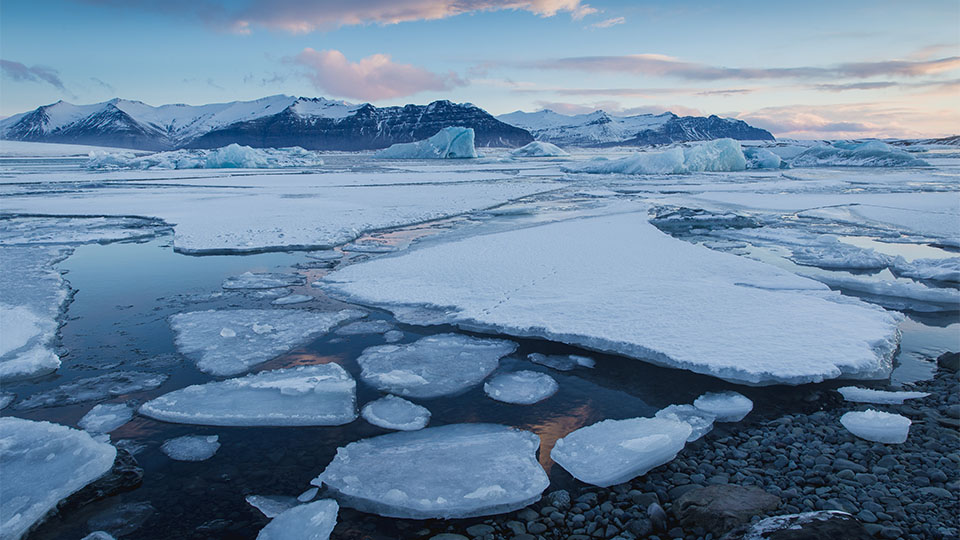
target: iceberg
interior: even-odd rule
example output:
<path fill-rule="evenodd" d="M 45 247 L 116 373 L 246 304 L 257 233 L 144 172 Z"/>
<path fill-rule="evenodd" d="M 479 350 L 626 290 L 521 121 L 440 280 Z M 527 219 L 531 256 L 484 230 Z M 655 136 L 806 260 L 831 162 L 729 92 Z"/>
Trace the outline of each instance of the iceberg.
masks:
<path fill-rule="evenodd" d="M 687 423 L 663 418 L 633 418 L 624 420 L 606 420 L 576 430 L 557 441 L 550 455 L 553 460 L 580 481 L 602 487 L 606 487 L 628 481 L 672 460 L 684 447 L 693 429 Z"/>
<path fill-rule="evenodd" d="M 118 404 L 99 404 L 94 407 L 78 421 L 78 425 L 87 432 L 94 433 L 109 433 L 130 421 L 133 415 L 133 409 L 125 404 L 120 403 Z"/>
<path fill-rule="evenodd" d="M 339 364 L 329 363 L 266 371 L 237 378 L 190 386 L 160 396 L 143 404 L 138 411 L 142 414 L 162 421 L 189 424 L 228 426 L 323 426 L 347 424 L 356 419 L 356 382 Z"/>
<path fill-rule="evenodd" d="M 219 437 L 215 435 L 212 436 L 190 435 L 167 440 L 161 446 L 161 451 L 173 460 L 194 462 L 207 460 L 213 456 L 221 446 L 218 441 Z"/>
<path fill-rule="evenodd" d="M 58 502 L 99 478 L 112 468 L 117 450 L 109 444 L 96 441 L 86 432 L 47 422 L 39 422 L 3 416 L 0 420 L 0 468 L 3 478 L 0 493 L 0 538 L 21 539 L 32 527 L 57 506 Z"/>
<path fill-rule="evenodd" d="M 256 364 L 260 364 L 324 334 L 342 322 L 361 317 L 365 314 L 355 310 L 345 310 L 323 313 L 303 310 L 285 309 L 268 310 L 244 309 L 240 310 L 209 310 L 176 314 L 170 318 L 170 324 L 175 333 L 175 340 L 179 352 L 195 361 L 201 371 L 218 376 L 227 376 L 242 373 Z"/>
<path fill-rule="evenodd" d="M 336 524 L 339 507 L 334 500 L 324 499 L 307 504 L 299 505 L 284 511 L 278 515 L 259 532 L 256 540 L 328 540 Z"/>
<path fill-rule="evenodd" d="M 457 394 L 480 383 L 498 367 L 500 359 L 516 350 L 517 346 L 514 342 L 496 339 L 483 339 L 454 334 L 441 334 L 422 338 L 413 343 L 402 345 L 384 345 L 366 348 L 357 360 L 361 368 L 361 378 L 367 383 L 381 391 L 417 398 L 429 398 Z"/>
<path fill-rule="evenodd" d="M 691 432 L 687 439 L 687 442 L 692 442 L 699 439 L 713 429 L 714 421 L 718 418 L 713 414 L 699 409 L 692 405 L 671 405 L 660 410 L 655 413 L 655 417 L 665 419 L 686 423 L 691 427 Z"/>
<path fill-rule="evenodd" d="M 748 398 L 737 392 L 731 391 L 723 392 L 709 392 L 702 395 L 694 401 L 694 407 L 700 410 L 715 416 L 717 422 L 739 422 L 749 414 L 753 408 L 753 402 Z"/>
<path fill-rule="evenodd" d="M 831 145 L 814 146 L 802 152 L 790 161 L 791 166 L 798 167 L 920 167 L 930 166 L 927 162 L 915 157 L 909 153 L 895 148 L 879 141 L 871 141 L 863 143 L 835 143 Z"/>
<path fill-rule="evenodd" d="M 512 157 L 558 157 L 569 156 L 570 154 L 554 144 L 545 142 L 535 141 L 509 152 Z"/>
<path fill-rule="evenodd" d="M 549 481 L 536 456 L 540 438 L 532 433 L 501 425 L 472 423 L 447 425 L 415 431 L 393 433 L 351 443 L 339 449 L 335 458 L 312 483 L 317 486 L 326 485 L 341 504 L 363 511 L 389 517 L 412 519 L 451 519 L 500 514 L 523 508 L 539 500 Z"/>
<path fill-rule="evenodd" d="M 527 357 L 531 362 L 545 366 L 560 371 L 570 371 L 578 367 L 594 368 L 595 364 L 595 360 L 587 357 L 576 355 L 546 355 L 539 353 L 530 353 Z"/>
<path fill-rule="evenodd" d="M 364 419 L 374 425 L 387 429 L 406 431 L 412 431 L 422 429 L 428 424 L 431 416 L 430 410 L 393 395 L 388 395 L 380 399 L 369 403 L 364 406 L 361 413 Z"/>
<path fill-rule="evenodd" d="M 442 129 L 436 134 L 428 139 L 409 143 L 399 143 L 379 151 L 375 155 L 380 158 L 399 159 L 440 159 L 463 158 L 478 158 L 474 144 L 475 134 L 473 128 L 455 127 L 447 127 Z"/>
<path fill-rule="evenodd" d="M 908 436 L 911 420 L 899 414 L 893 414 L 870 409 L 866 411 L 845 413 L 840 420 L 841 424 L 848 430 L 856 436 L 866 440 L 888 444 L 901 444 L 905 442 Z"/>
<path fill-rule="evenodd" d="M 166 374 L 135 371 L 118 371 L 94 377 L 77 379 L 52 389 L 36 393 L 18 403 L 15 408 L 19 410 L 26 410 L 45 407 L 55 407 L 91 401 L 96 401 L 156 388 L 160 386 L 167 378 Z"/>
<path fill-rule="evenodd" d="M 747 161 L 747 168 L 752 169 L 780 169 L 783 164 L 782 158 L 777 154 L 767 149 L 761 148 L 747 148 L 742 150 Z"/>
<path fill-rule="evenodd" d="M 256 495 L 250 495 L 244 498 L 246 502 L 261 512 L 266 518 L 273 518 L 285 511 L 293 507 L 299 505 L 297 499 L 293 497 L 270 496 Z"/>
<path fill-rule="evenodd" d="M 939 259 L 916 259 L 909 262 L 899 256 L 892 264 L 891 269 L 896 275 L 923 280 L 931 280 L 956 283 L 960 283 L 960 257 L 954 257 Z"/>
<path fill-rule="evenodd" d="M 843 396 L 846 401 L 863 403 L 880 404 L 903 404 L 906 400 L 923 398 L 931 395 L 926 392 L 896 391 L 886 391 L 848 386 L 837 389 Z"/>
<path fill-rule="evenodd" d="M 602 174 L 687 174 L 697 172 L 726 172 L 747 170 L 747 161 L 738 141 L 731 139 L 718 139 L 690 146 L 674 147 L 662 152 L 639 152 L 628 157 L 615 160 L 593 160 L 582 165 L 565 169 L 571 172 Z"/>
<path fill-rule="evenodd" d="M 484 384 L 484 393 L 494 400 L 512 404 L 528 405 L 536 403 L 546 399 L 556 393 L 559 387 L 557 382 L 547 374 L 525 370 L 511 373 L 504 373 L 494 376 Z"/>
<path fill-rule="evenodd" d="M 273 289 L 301 285 L 305 282 L 305 278 L 298 274 L 276 273 L 258 273 L 246 272 L 238 276 L 230 277 L 223 281 L 222 288 L 230 290 L 239 289 Z"/>
<path fill-rule="evenodd" d="M 324 164 L 318 153 L 296 147 L 275 149 L 271 148 L 256 149 L 234 143 L 224 147 L 210 150 L 178 150 L 139 156 L 133 152 L 120 152 L 90 151 L 86 168 L 111 170 L 122 169 L 228 169 L 233 168 L 256 169 L 271 169 L 301 167 L 316 167 Z"/>

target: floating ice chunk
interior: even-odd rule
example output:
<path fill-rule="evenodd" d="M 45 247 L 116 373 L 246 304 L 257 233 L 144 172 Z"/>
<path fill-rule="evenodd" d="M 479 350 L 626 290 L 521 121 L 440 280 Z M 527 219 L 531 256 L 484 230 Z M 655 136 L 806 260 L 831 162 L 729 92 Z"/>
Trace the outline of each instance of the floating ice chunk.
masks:
<path fill-rule="evenodd" d="M 95 531 L 87 535 L 81 540 L 116 540 L 115 537 L 104 531 Z"/>
<path fill-rule="evenodd" d="M 873 141 L 859 144 L 840 143 L 811 147 L 793 158 L 790 163 L 794 167 L 819 167 L 823 166 L 860 167 L 919 167 L 928 166 L 928 163 L 910 154 L 879 141 Z"/>
<path fill-rule="evenodd" d="M 273 518 L 285 511 L 298 505 L 297 499 L 293 497 L 250 495 L 245 498 L 246 502 L 261 512 L 268 518 Z"/>
<path fill-rule="evenodd" d="M 346 244 L 341 248 L 345 251 L 363 253 L 387 253 L 397 251 L 398 247 L 396 246 L 373 240 L 365 240 L 363 241 L 357 241 Z"/>
<path fill-rule="evenodd" d="M 307 151 L 300 147 L 282 148 L 277 149 L 271 148 L 258 149 L 234 143 L 224 147 L 210 150 L 180 150 L 150 154 L 145 156 L 138 156 L 132 152 L 115 152 L 91 151 L 86 166 L 91 169 L 186 169 L 265 168 L 314 167 L 323 165 L 323 161 L 316 152 Z"/>
<path fill-rule="evenodd" d="M 116 504 L 92 516 L 87 522 L 88 527 L 105 531 L 120 538 L 130 535 L 141 527 L 157 510 L 148 502 L 139 502 L 137 503 L 126 503 Z"/>
<path fill-rule="evenodd" d="M 592 358 L 576 355 L 546 355 L 539 353 L 531 353 L 527 357 L 531 362 L 549 367 L 559 371 L 569 371 L 579 367 L 594 368 L 595 362 Z"/>
<path fill-rule="evenodd" d="M 93 433 L 108 433 L 113 431 L 131 420 L 133 415 L 133 409 L 125 404 L 120 403 L 118 404 L 99 404 L 94 407 L 78 421 L 78 425 L 86 431 Z"/>
<path fill-rule="evenodd" d="M 404 431 L 412 431 L 422 429 L 428 424 L 431 416 L 430 410 L 393 395 L 389 395 L 369 403 L 364 406 L 361 413 L 364 419 L 372 424 L 383 428 Z"/>
<path fill-rule="evenodd" d="M 570 154 L 559 147 L 553 144 L 545 142 L 535 141 L 524 146 L 511 151 L 510 155 L 514 157 L 554 157 L 569 156 Z"/>
<path fill-rule="evenodd" d="M 334 334 L 344 336 L 371 334 L 382 334 L 394 329 L 393 325 L 384 320 L 371 320 L 369 321 L 359 321 L 347 324 L 337 329 Z"/>
<path fill-rule="evenodd" d="M 245 272 L 245 273 L 225 279 L 222 284 L 223 289 L 269 289 L 300 285 L 305 282 L 305 278 L 301 275 L 297 274 L 279 273 L 259 273 Z"/>
<path fill-rule="evenodd" d="M 474 144 L 475 134 L 473 128 L 455 127 L 445 127 L 429 139 L 408 143 L 399 143 L 379 151 L 375 155 L 382 158 L 401 159 L 437 159 L 460 158 L 474 158 L 478 157 Z"/>
<path fill-rule="evenodd" d="M 898 391 L 887 391 L 846 386 L 838 389 L 846 401 L 854 402 L 878 404 L 903 404 L 906 400 L 926 397 L 931 394 L 924 392 Z"/>
<path fill-rule="evenodd" d="M 504 373 L 494 376 L 484 384 L 484 392 L 494 400 L 514 404 L 529 405 L 543 400 L 553 395 L 559 388 L 557 382 L 547 374 L 526 370 L 516 372 Z"/>
<path fill-rule="evenodd" d="M 520 509 L 539 500 L 542 492 L 550 484 L 536 457 L 540 439 L 535 434 L 500 425 L 486 424 L 454 424 L 415 431 L 393 433 L 355 442 L 339 449 L 335 458 L 312 483 L 319 486 L 324 483 L 344 505 L 389 517 L 416 519 L 449 519 L 498 514 Z"/>
<path fill-rule="evenodd" d="M 832 287 L 862 293 L 875 296 L 916 301 L 930 305 L 929 310 L 936 310 L 953 311 L 959 309 L 960 301 L 960 290 L 952 287 L 932 287 L 913 281 L 895 281 L 835 273 L 810 274 L 810 277 Z"/>
<path fill-rule="evenodd" d="M 15 408 L 22 410 L 46 407 L 53 407 L 106 399 L 151 389 L 157 388 L 167 379 L 167 375 L 156 373 L 133 371 L 119 371 L 95 377 L 78 379 L 49 390 L 36 393 L 17 404 Z"/>
<path fill-rule="evenodd" d="M 315 298 L 309 295 L 297 294 L 293 294 L 278 298 L 272 301 L 271 304 L 276 305 L 286 305 L 303 303 L 311 301 Z"/>
<path fill-rule="evenodd" d="M 401 341 L 404 337 L 403 332 L 398 330 L 389 330 L 383 334 L 384 338 L 387 343 L 395 343 Z"/>
<path fill-rule="evenodd" d="M 781 168 L 782 160 L 780 156 L 764 148 L 747 148 L 742 150 L 747 161 L 747 168 L 754 169 L 777 169 Z"/>
<path fill-rule="evenodd" d="M 382 391 L 418 398 L 428 398 L 456 394 L 478 384 L 497 368 L 500 359 L 516 350 L 517 346 L 514 342 L 495 339 L 483 339 L 454 334 L 441 334 L 422 338 L 414 343 L 402 345 L 384 345 L 367 348 L 357 360 L 362 370 L 361 376 L 364 381 Z"/>
<path fill-rule="evenodd" d="M 716 415 L 699 409 L 692 405 L 671 405 L 660 410 L 655 415 L 656 418 L 661 418 L 686 423 L 693 429 L 687 439 L 687 443 L 697 440 L 712 430 Z"/>
<path fill-rule="evenodd" d="M 165 441 L 161 446 L 162 452 L 172 459 L 179 461 L 204 461 L 212 457 L 221 446 L 218 441 L 219 437 L 215 435 L 211 436 L 192 435 L 190 436 L 183 436 Z"/>
<path fill-rule="evenodd" d="M 751 412 L 753 407 L 753 402 L 748 398 L 737 392 L 730 391 L 716 393 L 710 392 L 703 394 L 694 401 L 694 407 L 715 416 L 717 422 L 739 422 Z"/>
<path fill-rule="evenodd" d="M 897 275 L 918 279 L 925 279 L 957 283 L 960 282 L 960 257 L 952 257 L 941 259 L 918 259 L 908 262 L 902 258 L 897 258 L 894 262 L 892 269 Z"/>
<path fill-rule="evenodd" d="M 894 258 L 888 255 L 879 253 L 872 249 L 865 249 L 842 242 L 838 237 L 831 235 L 822 235 L 817 237 L 815 245 L 798 247 L 792 250 L 792 260 L 798 264 L 818 267 L 828 269 L 884 269 L 893 263 Z"/>
<path fill-rule="evenodd" d="M 15 539 L 23 537 L 30 528 L 50 511 L 56 508 L 57 503 L 103 475 L 113 466 L 117 450 L 111 445 L 96 441 L 86 432 L 47 422 L 38 422 L 12 417 L 2 417 L 0 421 L 0 468 L 3 478 L 0 493 L 0 538 Z"/>
<path fill-rule="evenodd" d="M 731 139 L 718 139 L 685 147 L 674 147 L 662 152 L 639 152 L 625 158 L 614 160 L 595 160 L 568 170 L 575 172 L 602 174 L 684 174 L 696 172 L 717 172 L 744 171 L 748 164 L 738 141 Z"/>
<path fill-rule="evenodd" d="M 142 405 L 139 413 L 160 420 L 178 423 L 227 426 L 317 426 L 346 424 L 356 419 L 355 380 L 338 364 L 329 363 L 268 371 L 227 380 L 191 386 L 162 395 Z"/>
<path fill-rule="evenodd" d="M 336 524 L 339 507 L 335 500 L 323 499 L 307 504 L 296 506 L 279 514 L 258 533 L 257 540 L 328 540 Z"/>
<path fill-rule="evenodd" d="M 170 318 L 170 324 L 176 335 L 176 343 L 179 351 L 196 362 L 200 370 L 218 376 L 234 375 L 246 371 L 251 367 L 271 359 L 324 334 L 342 322 L 362 316 L 361 312 L 354 310 L 324 313 L 302 310 L 279 309 L 275 310 L 211 310 L 176 314 Z M 232 335 L 224 336 L 221 331 L 226 327 Z"/>
<path fill-rule="evenodd" d="M 306 490 L 297 497 L 297 500 L 302 503 L 306 503 L 314 499 L 318 493 L 320 489 L 313 487 Z"/>
<path fill-rule="evenodd" d="M 862 412 L 848 412 L 841 417 L 840 421 L 843 426 L 856 436 L 870 441 L 891 444 L 902 444 L 907 440 L 911 420 L 901 415 L 888 413 L 870 409 Z"/>
<path fill-rule="evenodd" d="M 584 482 L 603 487 L 625 482 L 672 460 L 685 445 L 693 429 L 687 423 L 664 418 L 634 418 L 623 420 L 607 420 L 576 430 L 557 441 L 550 455 L 553 460 L 576 478 Z"/>

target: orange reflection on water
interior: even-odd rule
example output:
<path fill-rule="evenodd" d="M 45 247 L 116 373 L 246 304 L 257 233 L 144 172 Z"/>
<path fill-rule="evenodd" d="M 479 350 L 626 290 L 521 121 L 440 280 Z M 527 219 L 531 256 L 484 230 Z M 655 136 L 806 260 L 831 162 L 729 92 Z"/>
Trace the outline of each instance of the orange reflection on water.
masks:
<path fill-rule="evenodd" d="M 549 418 L 537 424 L 523 426 L 539 435 L 541 442 L 539 454 L 539 461 L 544 470 L 549 474 L 554 463 L 550 457 L 550 453 L 557 440 L 567 435 L 573 431 L 593 422 L 596 413 L 590 401 L 568 411 L 565 415 Z"/>
<path fill-rule="evenodd" d="M 261 371 L 302 366 L 332 363 L 343 364 L 347 358 L 345 355 L 323 355 L 303 349 L 296 349 L 292 351 L 258 366 L 256 370 Z"/>

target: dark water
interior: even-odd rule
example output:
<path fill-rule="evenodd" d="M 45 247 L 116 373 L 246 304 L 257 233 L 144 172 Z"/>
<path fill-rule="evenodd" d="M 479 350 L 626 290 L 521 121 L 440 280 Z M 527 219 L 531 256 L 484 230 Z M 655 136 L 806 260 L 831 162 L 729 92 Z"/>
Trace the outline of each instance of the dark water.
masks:
<path fill-rule="evenodd" d="M 177 425 L 138 416 L 111 434 L 113 442 L 126 439 L 145 446 L 136 456 L 145 473 L 142 487 L 50 519 L 30 537 L 37 539 L 81 538 L 93 529 L 87 523 L 131 503 L 148 502 L 155 510 L 128 538 L 254 538 L 267 519 L 243 500 L 250 494 L 297 496 L 332 459 L 337 448 L 356 440 L 388 432 L 359 419 L 346 426 L 306 428 L 236 428 Z M 309 261 L 304 254 L 276 253 L 239 256 L 192 257 L 173 253 L 168 237 L 145 242 L 82 246 L 60 266 L 76 292 L 61 330 L 63 346 L 69 351 L 57 373 L 40 380 L 4 385 L 20 399 L 74 379 L 124 369 L 165 372 L 171 377 L 158 389 L 119 397 L 109 402 L 144 401 L 184 386 L 214 379 L 177 355 L 166 317 L 182 311 L 234 307 L 270 307 L 270 300 L 220 290 L 222 279 L 247 271 L 287 271 L 292 264 Z M 431 426 L 462 422 L 496 422 L 530 430 L 542 437 L 540 460 L 550 476 L 551 489 L 580 485 L 547 457 L 556 439 L 578 428 L 603 419 L 648 416 L 668 404 L 689 403 L 703 392 L 735 388 L 755 401 L 755 410 L 744 423 L 720 428 L 730 430 L 785 413 L 828 406 L 840 397 L 824 390 L 842 385 L 836 382 L 798 387 L 745 388 L 707 377 L 540 340 L 521 339 L 519 351 L 502 362 L 501 370 L 528 369 L 550 373 L 561 387 L 553 397 L 532 406 L 507 405 L 487 398 L 478 386 L 459 396 L 417 401 L 432 411 Z M 384 343 L 381 335 L 340 336 L 330 334 L 256 368 L 267 369 L 335 361 L 360 380 L 356 359 L 365 347 Z M 903 356 L 920 367 L 952 344 L 958 325 L 954 314 L 944 317 L 911 318 L 903 324 Z M 439 532 L 445 530 L 445 523 L 385 519 L 342 508 L 334 538 L 396 538 L 426 528 Z M 168 459 L 158 448 L 164 440 L 187 434 L 218 434 L 222 446 L 214 457 L 198 464 Z M 596 367 L 560 373 L 524 360 L 532 352 L 551 354 L 583 354 L 597 359 Z M 90 403 L 25 411 L 8 408 L 4 413 L 37 420 L 48 420 L 72 426 L 96 403 Z M 305 285 L 293 291 L 318 296 L 316 301 L 293 308 L 335 309 L 344 305 Z M 457 331 L 449 327 L 420 327 L 398 324 L 408 343 L 429 334 Z M 380 398 L 380 393 L 358 381 L 358 404 Z M 387 313 L 373 312 L 370 317 L 395 322 Z M 307 270 L 308 283 L 326 271 Z"/>

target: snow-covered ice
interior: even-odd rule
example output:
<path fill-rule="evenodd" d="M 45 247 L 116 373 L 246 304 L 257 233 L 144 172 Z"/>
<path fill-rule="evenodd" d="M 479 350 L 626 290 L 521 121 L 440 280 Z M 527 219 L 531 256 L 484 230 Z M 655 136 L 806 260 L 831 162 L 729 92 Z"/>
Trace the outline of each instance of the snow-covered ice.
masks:
<path fill-rule="evenodd" d="M 346 424 L 356 419 L 356 382 L 339 364 L 329 363 L 268 371 L 227 380 L 189 386 L 158 397 L 142 405 L 139 412 L 150 417 L 169 422 L 206 425 L 235 426 L 318 426 Z"/>
<path fill-rule="evenodd" d="M 799 264 L 813 266 L 828 269 L 855 269 L 859 270 L 882 269 L 891 265 L 894 258 L 871 249 L 862 248 L 843 242 L 837 237 L 833 235 L 822 235 L 817 237 L 813 245 L 800 246 L 793 249 L 791 259 Z"/>
<path fill-rule="evenodd" d="M 553 378 L 546 374 L 527 370 L 514 372 L 502 373 L 494 376 L 484 384 L 484 392 L 492 399 L 506 403 L 526 405 L 537 403 L 553 395 L 558 390 L 559 386 Z"/>
<path fill-rule="evenodd" d="M 342 249 L 347 252 L 366 253 L 388 253 L 397 251 L 398 247 L 397 246 L 374 240 L 359 240 L 343 245 Z"/>
<path fill-rule="evenodd" d="M 160 152 L 143 156 L 131 151 L 111 152 L 96 150 L 90 152 L 87 167 L 93 169 L 225 169 L 233 168 L 256 169 L 275 169 L 297 167 L 316 167 L 324 164 L 319 154 L 299 147 L 285 148 L 254 148 L 234 143 L 224 147 L 210 150 L 195 149 Z"/>
<path fill-rule="evenodd" d="M 472 423 L 448 425 L 415 431 L 393 433 L 359 441 L 338 449 L 336 457 L 312 483 L 326 485 L 343 505 L 389 517 L 416 519 L 452 519 L 505 513 L 525 507 L 539 500 L 550 481 L 535 457 L 540 441 L 536 434 L 501 425 Z"/>
<path fill-rule="evenodd" d="M 557 441 L 550 455 L 553 460 L 580 481 L 602 487 L 626 482 L 674 459 L 684 446 L 693 429 L 687 423 L 663 418 L 634 418 L 623 420 L 605 420 L 574 431 Z"/>
<path fill-rule="evenodd" d="M 925 392 L 905 391 L 888 391 L 848 386 L 839 388 L 838 389 L 846 401 L 854 402 L 878 404 L 903 404 L 906 400 L 922 398 L 931 395 Z"/>
<path fill-rule="evenodd" d="M 750 399 L 735 391 L 725 391 L 723 392 L 709 392 L 702 395 L 694 401 L 694 407 L 715 416 L 717 422 L 739 422 L 749 414 L 753 408 L 753 403 Z"/>
<path fill-rule="evenodd" d="M 90 401 L 96 401 L 156 388 L 160 386 L 167 378 L 166 374 L 136 371 L 117 371 L 94 377 L 76 379 L 52 389 L 38 392 L 16 404 L 15 409 L 23 410 L 46 407 L 54 407 Z"/>
<path fill-rule="evenodd" d="M 896 275 L 918 279 L 925 279 L 956 283 L 960 282 L 960 257 L 954 257 L 939 259 L 916 259 L 912 261 L 907 261 L 899 256 L 894 262 L 891 268 Z"/>
<path fill-rule="evenodd" d="M 276 299 L 271 302 L 272 305 L 287 305 L 305 303 L 314 300 L 314 297 L 308 295 L 298 294 L 292 294 L 290 295 L 284 296 Z"/>
<path fill-rule="evenodd" d="M 638 152 L 628 157 L 615 160 L 593 160 L 580 165 L 568 167 L 570 172 L 577 172 L 599 174 L 687 174 L 695 172 L 719 172 L 742 171 L 746 169 L 747 162 L 739 142 L 732 139 L 719 139 L 688 146 L 677 146 L 661 152 Z"/>
<path fill-rule="evenodd" d="M 427 139 L 410 143 L 399 143 L 379 151 L 375 155 L 382 158 L 403 159 L 441 159 L 474 158 L 478 157 L 474 144 L 475 136 L 473 128 L 455 127 L 445 127 L 433 136 Z"/>
<path fill-rule="evenodd" d="M 716 415 L 697 408 L 692 405 L 685 404 L 683 405 L 671 405 L 660 410 L 655 413 L 655 417 L 677 421 L 688 424 L 691 428 L 691 432 L 687 439 L 687 443 L 697 440 L 712 430 Z"/>
<path fill-rule="evenodd" d="M 334 333 L 338 335 L 345 336 L 372 334 L 383 334 L 395 328 L 392 324 L 384 320 L 371 320 L 369 321 L 358 321 L 347 324 L 337 329 Z"/>
<path fill-rule="evenodd" d="M 335 500 L 323 499 L 307 504 L 299 505 L 284 511 L 278 515 L 259 532 L 256 540 L 327 540 L 336 525 L 339 507 Z"/>
<path fill-rule="evenodd" d="M 324 313 L 304 310 L 285 309 L 269 310 L 244 309 L 240 310 L 211 310 L 176 314 L 170 318 L 170 324 L 176 335 L 176 344 L 179 352 L 196 361 L 200 370 L 218 376 L 234 375 L 246 371 L 255 365 L 260 364 L 324 334 L 342 322 L 361 317 L 362 313 L 355 310 L 344 310 Z"/>
<path fill-rule="evenodd" d="M 549 367 L 559 371 L 570 371 L 578 367 L 594 368 L 595 362 L 592 358 L 576 355 L 546 355 L 539 353 L 530 353 L 527 357 L 531 362 Z"/>
<path fill-rule="evenodd" d="M 901 444 L 905 442 L 908 436 L 911 420 L 901 415 L 869 409 L 865 411 L 845 413 L 840 419 L 841 424 L 848 430 L 856 436 L 870 441 L 891 444 Z"/>
<path fill-rule="evenodd" d="M 516 350 L 517 345 L 513 342 L 496 339 L 484 339 L 455 334 L 441 334 L 422 338 L 413 343 L 402 345 L 384 345 L 366 348 L 357 360 L 361 368 L 361 378 L 367 383 L 382 391 L 408 397 L 427 398 L 456 394 L 478 384 L 498 367 L 500 359 Z"/>
<path fill-rule="evenodd" d="M 276 496 L 250 495 L 244 498 L 246 502 L 261 512 L 266 518 L 273 518 L 292 507 L 297 506 L 298 502 L 296 498 L 287 496 Z"/>
<path fill-rule="evenodd" d="M 108 444 L 96 441 L 86 432 L 47 422 L 39 422 L 4 416 L 0 421 L 0 466 L 3 486 L 0 490 L 0 538 L 19 539 L 50 511 L 56 508 L 57 503 L 103 475 L 113 467 L 117 449 Z"/>
<path fill-rule="evenodd" d="M 388 395 L 380 399 L 366 404 L 363 408 L 361 413 L 364 419 L 374 425 L 387 429 L 406 431 L 422 430 L 429 422 L 431 414 L 428 409 L 393 395 Z"/>
<path fill-rule="evenodd" d="M 179 461 L 204 461 L 212 457 L 222 445 L 218 442 L 219 436 L 188 435 L 179 437 L 165 441 L 161 446 L 162 452 L 172 459 Z"/>
<path fill-rule="evenodd" d="M 832 287 L 881 297 L 909 300 L 927 304 L 923 307 L 917 306 L 913 309 L 927 311 L 953 311 L 960 310 L 960 290 L 953 287 L 931 287 L 915 281 L 895 281 L 848 274 L 832 273 L 810 274 L 810 277 Z"/>
<path fill-rule="evenodd" d="M 556 157 L 569 156 L 570 154 L 554 144 L 545 142 L 535 141 L 524 146 L 511 151 L 510 155 L 514 157 Z"/>
<path fill-rule="evenodd" d="M 822 166 L 861 167 L 917 167 L 928 166 L 928 163 L 906 152 L 879 141 L 872 141 L 863 143 L 834 143 L 830 145 L 820 145 L 809 148 L 789 161 L 793 167 L 818 167 Z"/>
<path fill-rule="evenodd" d="M 305 278 L 299 274 L 281 273 L 261 273 L 245 272 L 245 273 L 225 279 L 222 284 L 222 288 L 230 290 L 237 289 L 270 289 L 301 285 L 305 282 Z"/>
<path fill-rule="evenodd" d="M 132 419 L 133 413 L 133 409 L 127 405 L 122 403 L 115 404 L 99 404 L 94 407 L 78 421 L 78 425 L 83 429 L 91 433 L 108 433 L 127 423 Z"/>
<path fill-rule="evenodd" d="M 388 343 L 395 343 L 401 341 L 404 337 L 404 333 L 399 330 L 389 330 L 383 334 L 384 340 Z"/>

